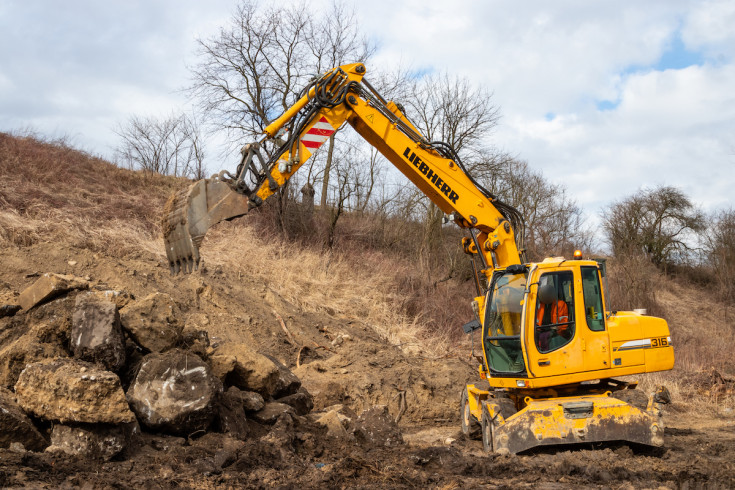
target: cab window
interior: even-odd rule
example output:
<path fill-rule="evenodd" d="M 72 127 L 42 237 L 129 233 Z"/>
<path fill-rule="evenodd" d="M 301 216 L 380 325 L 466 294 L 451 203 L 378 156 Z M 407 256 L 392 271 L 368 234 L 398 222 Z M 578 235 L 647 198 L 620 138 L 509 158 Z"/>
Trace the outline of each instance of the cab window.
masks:
<path fill-rule="evenodd" d="M 513 274 L 500 272 L 493 277 L 486 301 L 487 306 L 483 331 L 483 341 L 489 367 L 494 373 L 521 373 L 525 371 L 520 335 L 521 328 L 522 302 L 524 298 L 526 283 L 526 273 Z"/>
<path fill-rule="evenodd" d="M 573 339 L 575 331 L 573 283 L 573 275 L 571 271 L 562 271 L 542 275 L 539 281 L 535 314 L 535 343 L 539 353 L 548 353 L 556 350 L 566 345 Z"/>
<path fill-rule="evenodd" d="M 582 285 L 584 300 L 586 322 L 590 330 L 595 331 L 601 331 L 605 330 L 605 320 L 599 276 L 597 268 L 592 266 L 581 266 Z"/>

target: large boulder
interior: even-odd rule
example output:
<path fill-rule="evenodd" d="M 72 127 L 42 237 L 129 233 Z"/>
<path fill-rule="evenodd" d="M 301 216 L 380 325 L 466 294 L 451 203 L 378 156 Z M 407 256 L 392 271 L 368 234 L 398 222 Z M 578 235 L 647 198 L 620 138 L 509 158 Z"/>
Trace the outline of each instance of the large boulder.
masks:
<path fill-rule="evenodd" d="M 195 431 L 207 429 L 214 417 L 218 398 L 222 391 L 222 384 L 212 373 L 209 366 L 196 355 L 179 349 L 175 349 L 162 353 L 151 353 L 145 357 L 135 378 L 127 393 L 128 401 L 142 424 L 149 428 L 175 434 L 188 435 Z"/>
<path fill-rule="evenodd" d="M 277 365 L 270 359 L 252 349 L 249 345 L 242 343 L 225 343 L 217 348 L 209 357 L 209 361 L 212 367 L 212 372 L 227 385 L 235 386 L 243 390 L 255 391 L 267 398 L 272 396 L 279 388 L 280 371 Z"/>
<path fill-rule="evenodd" d="M 150 352 L 163 352 L 174 347 L 180 342 L 183 325 L 179 321 L 180 313 L 179 308 L 169 295 L 161 293 L 154 293 L 144 298 L 128 305 L 120 311 L 122 327 L 128 332 L 135 342 Z"/>
<path fill-rule="evenodd" d="M 25 449 L 39 451 L 46 447 L 48 443 L 26 415 L 17 404 L 13 393 L 6 389 L 0 387 L 0 448 L 8 448 L 11 443 L 21 443 Z"/>
<path fill-rule="evenodd" d="M 23 290 L 17 300 L 24 311 L 27 311 L 39 304 L 54 298 L 66 292 L 76 289 L 87 289 L 90 284 L 85 279 L 70 275 L 66 275 L 47 273 L 41 276 L 35 283 Z"/>
<path fill-rule="evenodd" d="M 117 425 L 97 424 L 77 424 L 73 425 L 55 424 L 51 434 L 51 444 L 45 451 L 50 452 L 60 452 L 70 455 L 93 459 L 100 459 L 108 461 L 122 451 L 128 444 L 137 424 L 121 424 Z"/>
<path fill-rule="evenodd" d="M 103 370 L 88 362 L 65 358 L 56 358 L 30 364 L 21 373 L 15 386 L 15 391 L 19 404 L 25 411 L 43 419 L 65 423 L 105 423 L 114 424 L 135 422 L 135 417 L 127 403 L 117 375 L 109 371 Z"/>
<path fill-rule="evenodd" d="M 72 324 L 70 344 L 74 357 L 80 359 L 101 364 L 108 370 L 117 372 L 122 368 L 125 362 L 125 345 L 117 305 L 99 294 L 92 292 L 78 294 L 76 301 L 75 308 L 72 318 Z"/>

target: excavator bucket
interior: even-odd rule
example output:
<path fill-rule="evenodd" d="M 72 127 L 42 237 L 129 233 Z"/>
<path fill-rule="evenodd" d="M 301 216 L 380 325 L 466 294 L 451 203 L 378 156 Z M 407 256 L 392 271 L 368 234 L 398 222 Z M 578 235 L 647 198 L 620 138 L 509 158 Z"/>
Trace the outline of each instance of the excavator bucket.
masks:
<path fill-rule="evenodd" d="M 197 270 L 200 261 L 199 248 L 206 233 L 210 227 L 221 221 L 244 215 L 249 211 L 249 201 L 246 196 L 232 190 L 229 184 L 221 179 L 221 175 L 216 175 L 211 178 L 199 181 L 171 196 L 166 205 L 162 225 L 164 242 L 171 271 L 174 275 L 181 271 L 188 273 Z"/>

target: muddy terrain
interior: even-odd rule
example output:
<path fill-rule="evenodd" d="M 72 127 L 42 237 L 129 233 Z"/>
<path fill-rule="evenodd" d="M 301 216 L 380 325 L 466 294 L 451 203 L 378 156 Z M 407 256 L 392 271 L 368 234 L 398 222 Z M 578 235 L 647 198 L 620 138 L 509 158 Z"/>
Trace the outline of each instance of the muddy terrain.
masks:
<path fill-rule="evenodd" d="M 155 292 L 169 295 L 176 304 L 178 320 L 188 330 L 208 332 L 207 345 L 183 345 L 203 358 L 213 357 L 220 345 L 237 342 L 247 343 L 278 360 L 299 378 L 312 399 L 312 410 L 291 411 L 265 423 L 257 413 L 246 417 L 244 432 L 224 430 L 215 421 L 204 430 L 181 434 L 139 426 L 120 452 L 108 458 L 62 451 L 33 451 L 17 444 L 0 450 L 0 487 L 71 488 L 190 487 L 194 488 L 281 487 L 327 488 L 332 487 L 505 487 L 562 488 L 583 486 L 594 488 L 731 488 L 735 483 L 735 415 L 724 412 L 707 415 L 674 400 L 666 415 L 665 448 L 653 449 L 619 444 L 550 449 L 513 457 L 484 454 L 480 441 L 464 440 L 459 431 L 458 409 L 460 388 L 467 380 L 475 380 L 476 366 L 463 346 L 455 355 L 436 356 L 388 343 L 358 317 L 341 312 L 305 313 L 262 282 L 213 264 L 190 276 L 172 277 L 159 254 L 142 251 L 136 256 L 122 259 L 52 242 L 3 250 L 3 269 L 0 273 L 1 304 L 14 304 L 21 293 L 47 272 L 77 277 L 86 282 L 87 291 L 116 291 L 124 300 L 121 312 Z M 6 348 L 24 342 L 29 331 L 40 327 L 38 359 L 71 356 L 70 334 L 78 290 L 70 290 L 51 300 L 0 319 L 0 339 L 6 383 L 17 380 L 23 366 L 13 364 Z M 56 422 L 33 419 L 41 433 L 51 433 Z"/>

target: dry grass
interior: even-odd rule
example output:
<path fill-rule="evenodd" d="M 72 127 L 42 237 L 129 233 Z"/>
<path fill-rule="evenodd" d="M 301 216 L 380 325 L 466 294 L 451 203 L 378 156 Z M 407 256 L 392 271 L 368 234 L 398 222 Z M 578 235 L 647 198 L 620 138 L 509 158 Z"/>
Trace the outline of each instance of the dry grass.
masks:
<path fill-rule="evenodd" d="M 0 132 L 0 246 L 28 246 L 40 241 L 62 241 L 76 247 L 122 256 L 141 249 L 153 250 L 155 237 L 159 234 L 160 211 L 168 195 L 177 187 L 186 184 L 180 180 L 121 169 L 112 164 L 69 147 L 63 142 L 47 142 L 31 136 L 18 137 Z"/>
<path fill-rule="evenodd" d="M 267 229 L 268 217 L 251 215 L 239 222 L 223 223 L 210 232 L 205 243 L 206 263 L 223 265 L 253 277 L 305 311 L 326 313 L 364 321 L 390 343 L 423 356 L 441 356 L 453 351 L 468 352 L 468 341 L 456 342 L 461 323 L 471 318 L 468 304 L 473 293 L 470 283 L 459 279 L 433 285 L 440 275 L 421 263 L 411 248 L 416 230 L 370 217 L 348 216 L 340 225 L 337 247 L 325 253 L 318 240 L 285 240 L 272 227 Z M 0 133 L 0 247 L 27 247 L 39 242 L 54 241 L 118 257 L 143 251 L 161 255 L 159 219 L 165 201 L 173 190 L 189 183 L 184 180 L 132 172 L 68 147 L 62 142 L 45 142 L 32 137 L 18 137 Z M 644 307 L 670 322 L 677 360 L 674 371 L 641 376 L 642 388 L 649 390 L 662 383 L 668 386 L 677 401 L 701 411 L 714 412 L 735 406 L 735 362 L 730 352 L 735 342 L 735 312 L 731 306 L 718 302 L 709 290 L 663 276 L 647 264 L 609 262 L 610 306 L 615 309 Z"/>
<path fill-rule="evenodd" d="M 119 257 L 144 251 L 161 255 L 159 216 L 167 198 L 174 189 L 189 184 L 184 180 L 124 170 L 100 159 L 70 148 L 62 142 L 46 142 L 34 137 L 18 137 L 0 133 L 0 240 L 0 247 L 27 247 L 39 242 L 54 241 Z M 405 299 L 399 290 L 400 278 L 409 272 L 395 258 L 379 253 L 359 253 L 359 259 L 349 259 L 350 254 L 336 251 L 324 252 L 318 247 L 301 247 L 275 238 L 272 229 L 263 237 L 257 231 L 258 222 L 248 215 L 246 224 L 222 223 L 208 234 L 205 257 L 208 263 L 225 265 L 253 277 L 305 311 L 327 312 L 366 322 L 382 337 L 406 351 L 431 356 L 445 354 L 449 345 L 440 337 L 426 334 L 419 315 L 407 315 L 403 306 Z"/>
<path fill-rule="evenodd" d="M 205 242 L 207 261 L 211 264 L 221 264 L 252 277 L 304 311 L 337 314 L 349 320 L 359 320 L 369 325 L 383 338 L 392 344 L 399 346 L 406 352 L 428 356 L 445 355 L 450 346 L 444 338 L 427 334 L 420 317 L 407 315 L 400 306 L 403 299 L 396 286 L 405 271 L 401 265 L 391 258 L 376 252 L 362 253 L 358 264 L 339 253 L 317 251 L 307 247 L 298 247 L 293 244 L 260 238 L 254 227 L 241 223 L 223 223 L 210 231 Z"/>

